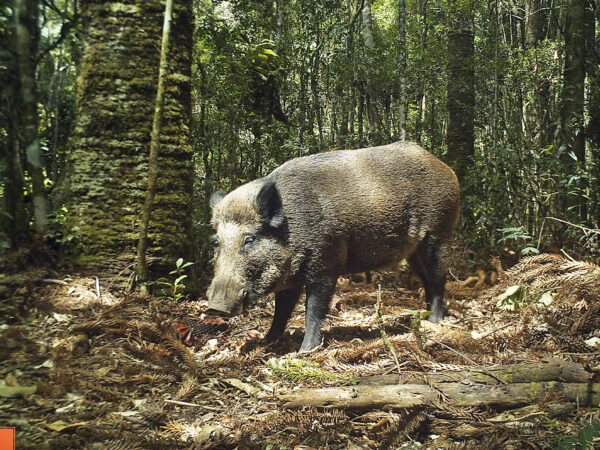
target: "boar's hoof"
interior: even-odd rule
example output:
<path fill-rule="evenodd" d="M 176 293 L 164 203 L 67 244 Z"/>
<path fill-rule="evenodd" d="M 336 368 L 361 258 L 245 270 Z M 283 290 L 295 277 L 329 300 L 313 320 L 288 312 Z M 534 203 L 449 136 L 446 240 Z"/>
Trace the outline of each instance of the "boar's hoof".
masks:
<path fill-rule="evenodd" d="M 427 320 L 432 323 L 436 323 L 440 322 L 443 318 L 444 316 L 443 312 L 437 311 L 439 312 L 435 312 L 428 316 Z"/>

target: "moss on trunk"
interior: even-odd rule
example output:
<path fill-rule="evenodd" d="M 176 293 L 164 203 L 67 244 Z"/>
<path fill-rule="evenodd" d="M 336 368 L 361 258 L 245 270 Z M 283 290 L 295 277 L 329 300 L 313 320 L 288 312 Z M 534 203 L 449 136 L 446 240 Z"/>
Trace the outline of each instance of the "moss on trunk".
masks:
<path fill-rule="evenodd" d="M 105 276 L 113 276 L 134 263 L 147 175 L 149 147 L 157 83 L 161 35 L 164 7 L 159 0 L 90 1 L 82 4 L 84 28 L 84 53 L 77 82 L 78 98 L 75 123 L 70 143 L 70 218 L 67 225 L 76 237 L 75 263 L 102 271 Z M 177 257 L 191 258 L 192 151 L 189 139 L 190 95 L 190 65 L 192 28 L 191 1 L 176 2 L 173 20 L 167 85 L 159 161 L 159 178 L 149 232 L 149 253 L 157 260 L 150 266 L 153 274 L 160 274 L 172 268 Z M 121 274 L 126 277 L 134 270 L 132 266 Z"/>

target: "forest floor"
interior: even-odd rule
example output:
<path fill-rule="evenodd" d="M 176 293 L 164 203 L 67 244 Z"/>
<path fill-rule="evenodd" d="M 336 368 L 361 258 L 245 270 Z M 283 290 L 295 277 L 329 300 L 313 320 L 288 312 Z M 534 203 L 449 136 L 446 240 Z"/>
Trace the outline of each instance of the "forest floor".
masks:
<path fill-rule="evenodd" d="M 266 348 L 260 340 L 269 327 L 273 312 L 273 298 L 264 299 L 242 315 L 226 321 L 205 316 L 205 300 L 176 302 L 168 299 L 98 291 L 94 277 L 59 276 L 49 270 L 27 274 L 38 282 L 26 283 L 0 304 L 0 425 L 17 427 L 17 448 L 123 448 L 536 448 L 593 448 L 600 428 L 600 411 L 550 395 L 529 405 L 524 401 L 508 410 L 493 404 L 460 408 L 443 399 L 409 408 L 285 408 L 280 392 L 294 393 L 293 388 L 350 385 L 358 377 L 392 374 L 419 374 L 427 385 L 436 387 L 429 377 L 436 373 L 558 358 L 581 364 L 595 381 L 600 371 L 600 352 L 594 347 L 600 324 L 600 266 L 546 254 L 526 259 L 506 272 L 502 269 L 447 283 L 449 314 L 439 325 L 420 320 L 415 310 L 425 307 L 419 285 L 409 272 L 376 275 L 377 281 L 370 284 L 356 277 L 340 279 L 326 328 L 324 345 L 311 353 L 293 353 L 300 347 L 304 324 L 303 306 L 299 304 L 283 338 L 275 346 Z M 377 296 L 381 298 L 381 315 L 377 315 Z"/>

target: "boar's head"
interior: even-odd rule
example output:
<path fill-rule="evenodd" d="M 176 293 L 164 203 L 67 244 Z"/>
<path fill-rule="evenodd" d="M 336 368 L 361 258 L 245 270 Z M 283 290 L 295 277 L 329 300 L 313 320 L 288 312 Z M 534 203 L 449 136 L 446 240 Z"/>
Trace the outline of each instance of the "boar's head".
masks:
<path fill-rule="evenodd" d="M 289 271 L 292 256 L 287 243 L 287 227 L 280 195 L 274 182 L 260 180 L 242 186 L 227 195 L 222 190 L 212 195 L 210 202 L 212 213 L 212 224 L 217 233 L 211 238 L 215 249 L 214 277 L 207 293 L 209 310 L 224 315 L 237 315 L 241 313 L 245 304 L 276 289 L 278 285 L 284 283 Z"/>

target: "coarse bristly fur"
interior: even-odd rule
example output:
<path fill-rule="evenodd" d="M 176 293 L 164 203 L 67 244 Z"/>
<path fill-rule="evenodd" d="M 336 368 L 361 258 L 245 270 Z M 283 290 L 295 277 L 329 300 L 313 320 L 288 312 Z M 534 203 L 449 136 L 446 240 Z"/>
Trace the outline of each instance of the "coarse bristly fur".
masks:
<path fill-rule="evenodd" d="M 338 275 L 376 269 L 407 258 L 411 266 L 424 283 L 428 305 L 433 310 L 432 321 L 439 321 L 443 315 L 443 298 L 445 279 L 445 256 L 447 244 L 458 220 L 460 196 L 457 178 L 451 169 L 415 143 L 395 143 L 389 145 L 364 149 L 335 151 L 293 159 L 284 164 L 265 177 L 242 186 L 227 195 L 221 192 L 214 194 L 211 201 L 216 250 L 215 276 L 208 291 L 209 305 L 214 310 L 231 314 L 241 313 L 243 301 L 272 292 L 276 293 L 275 317 L 267 339 L 272 340 L 280 336 L 304 287 L 307 295 L 306 331 L 302 349 L 306 350 L 320 344 L 321 329 Z"/>

